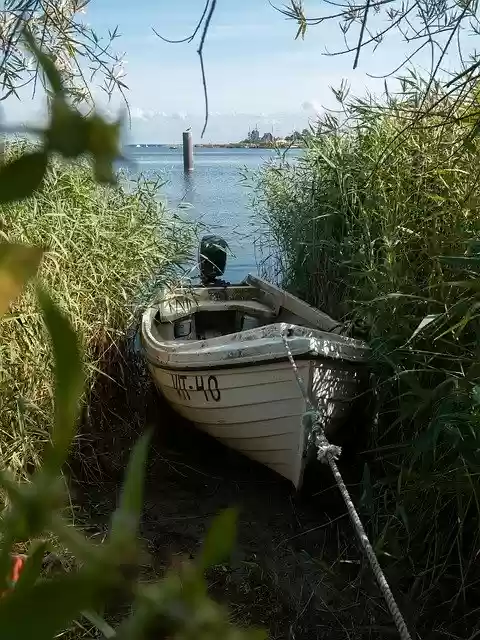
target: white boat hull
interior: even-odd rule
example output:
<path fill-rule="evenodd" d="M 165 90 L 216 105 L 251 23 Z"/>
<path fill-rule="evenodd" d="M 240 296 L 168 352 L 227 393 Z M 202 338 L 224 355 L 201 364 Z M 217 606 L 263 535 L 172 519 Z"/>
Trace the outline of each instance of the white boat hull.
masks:
<path fill-rule="evenodd" d="M 276 362 L 270 364 L 241 368 L 195 371 L 170 371 L 157 367 L 149 366 L 157 387 L 172 407 L 180 414 L 192 422 L 199 428 L 217 439 L 227 446 L 269 467 L 292 482 L 296 487 L 300 484 L 303 471 L 305 440 L 301 423 L 306 408 L 289 362 Z M 300 368 L 308 377 L 309 361 L 300 363 Z"/>
<path fill-rule="evenodd" d="M 300 488 L 307 454 L 307 437 L 302 422 L 302 417 L 307 408 L 289 361 L 282 361 L 257 366 L 227 369 L 191 371 L 173 371 L 150 365 L 150 370 L 157 387 L 175 411 L 227 446 L 270 468 L 293 483 L 296 488 Z M 322 363 L 311 360 L 298 361 L 299 372 L 311 389 L 310 396 L 321 398 L 331 432 L 347 418 L 359 386 L 350 373 L 345 377 L 342 369 L 322 369 Z"/>
<path fill-rule="evenodd" d="M 146 359 L 156 386 L 174 409 L 198 427 L 231 448 L 267 466 L 300 488 L 309 448 L 303 418 L 309 403 L 320 412 L 327 437 L 335 437 L 337 429 L 344 425 L 356 398 L 363 389 L 365 363 L 368 347 L 362 342 L 335 333 L 338 323 L 295 298 L 258 279 L 253 279 L 254 285 L 192 290 L 196 297 L 181 297 L 181 290 L 172 298 L 166 298 L 147 309 L 142 318 L 141 339 Z M 294 358 L 306 389 L 308 402 L 303 395 L 288 355 Z M 256 326 L 250 328 L 236 329 L 238 316 L 256 319 Z"/>

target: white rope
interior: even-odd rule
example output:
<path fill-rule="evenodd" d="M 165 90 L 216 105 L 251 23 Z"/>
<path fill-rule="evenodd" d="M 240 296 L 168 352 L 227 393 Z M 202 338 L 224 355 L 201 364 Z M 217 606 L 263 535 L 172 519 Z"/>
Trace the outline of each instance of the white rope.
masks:
<path fill-rule="evenodd" d="M 412 640 L 403 616 L 397 604 L 372 546 L 365 531 L 362 523 L 338 468 L 336 461 L 341 453 L 341 448 L 328 442 L 324 432 L 319 411 L 313 407 L 306 388 L 290 349 L 285 331 L 281 333 L 290 363 L 294 371 L 298 385 L 306 403 L 307 409 L 304 419 L 310 423 L 311 429 L 310 433 L 314 434 L 318 460 L 329 465 L 331 469 L 335 480 L 343 498 L 357 535 L 369 561 L 370 565 L 402 640 Z"/>

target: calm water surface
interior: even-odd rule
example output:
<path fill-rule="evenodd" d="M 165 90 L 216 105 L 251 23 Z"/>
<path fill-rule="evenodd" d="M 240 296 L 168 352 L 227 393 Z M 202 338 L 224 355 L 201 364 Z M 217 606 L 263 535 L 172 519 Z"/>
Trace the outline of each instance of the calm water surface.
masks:
<path fill-rule="evenodd" d="M 233 255 L 229 256 L 225 278 L 233 283 L 243 279 L 249 272 L 256 273 L 257 269 L 255 254 L 255 236 L 251 219 L 252 213 L 250 206 L 251 190 L 242 178 L 242 172 L 246 169 L 251 171 L 257 169 L 267 160 L 276 157 L 273 151 L 258 149 L 195 149 L 194 164 L 194 171 L 186 175 L 183 170 L 182 149 L 180 145 L 177 150 L 166 147 L 138 148 L 129 148 L 129 157 L 135 164 L 129 169 L 131 173 L 141 173 L 153 178 L 158 176 L 166 182 L 161 194 L 171 209 L 181 208 L 183 216 L 202 223 L 205 227 L 204 233 L 211 232 L 219 234 L 226 239 Z"/>

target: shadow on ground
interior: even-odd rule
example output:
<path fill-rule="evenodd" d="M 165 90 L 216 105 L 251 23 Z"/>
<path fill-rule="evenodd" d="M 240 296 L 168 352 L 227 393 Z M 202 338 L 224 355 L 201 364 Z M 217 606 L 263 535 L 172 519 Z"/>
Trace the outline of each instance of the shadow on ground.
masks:
<path fill-rule="evenodd" d="M 272 639 L 296 639 L 377 637 L 371 631 L 371 612 L 358 597 L 358 583 L 362 570 L 350 524 L 327 469 L 319 465 L 311 472 L 308 485 L 299 496 L 289 484 L 265 468 L 227 449 L 211 438 L 197 431 L 171 411 L 154 389 L 140 362 L 130 357 L 110 363 L 109 377 L 100 378 L 92 391 L 90 407 L 85 415 L 84 426 L 72 464 L 74 483 L 74 500 L 87 511 L 92 532 L 104 529 L 115 505 L 120 480 L 133 443 L 145 425 L 154 427 L 147 479 L 145 507 L 140 531 L 150 558 L 150 569 L 158 574 L 178 558 L 195 557 L 211 520 L 223 507 L 236 506 L 240 509 L 239 538 L 232 566 L 221 566 L 210 572 L 208 578 L 212 596 L 229 606 L 233 619 L 243 625 L 259 625 L 268 628 Z"/>

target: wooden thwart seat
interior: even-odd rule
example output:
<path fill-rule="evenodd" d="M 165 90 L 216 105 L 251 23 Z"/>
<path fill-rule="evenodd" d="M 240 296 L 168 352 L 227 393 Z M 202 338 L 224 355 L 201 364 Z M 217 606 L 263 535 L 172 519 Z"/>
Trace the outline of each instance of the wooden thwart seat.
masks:
<path fill-rule="evenodd" d="M 229 311 L 236 311 L 249 316 L 260 318 L 266 321 L 274 320 L 276 312 L 267 305 L 257 301 L 251 300 L 207 300 L 195 301 L 194 298 L 182 301 L 174 300 L 161 303 L 158 309 L 158 318 L 161 323 L 170 323 L 198 312 L 207 312 L 211 313 Z"/>

